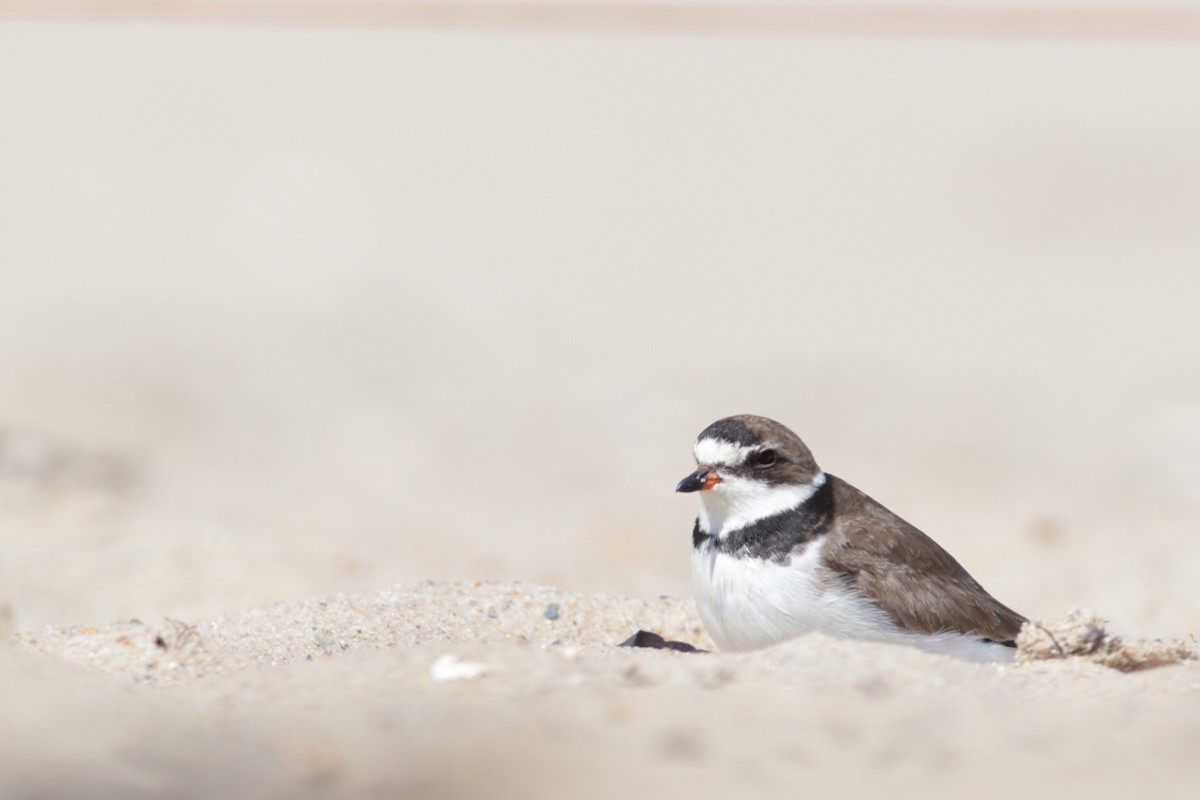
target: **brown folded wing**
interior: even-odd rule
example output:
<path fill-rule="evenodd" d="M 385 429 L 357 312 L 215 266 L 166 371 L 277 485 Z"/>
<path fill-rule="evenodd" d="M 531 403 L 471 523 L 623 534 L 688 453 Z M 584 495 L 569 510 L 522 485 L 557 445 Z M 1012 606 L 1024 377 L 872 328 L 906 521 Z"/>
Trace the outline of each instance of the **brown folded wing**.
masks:
<path fill-rule="evenodd" d="M 1026 619 L 994 599 L 954 558 L 930 538 L 857 489 L 830 475 L 834 485 L 835 520 L 821 553 L 827 565 L 845 581 L 876 602 L 899 627 L 923 634 L 950 632 L 972 634 L 999 641 L 1014 640 Z"/>

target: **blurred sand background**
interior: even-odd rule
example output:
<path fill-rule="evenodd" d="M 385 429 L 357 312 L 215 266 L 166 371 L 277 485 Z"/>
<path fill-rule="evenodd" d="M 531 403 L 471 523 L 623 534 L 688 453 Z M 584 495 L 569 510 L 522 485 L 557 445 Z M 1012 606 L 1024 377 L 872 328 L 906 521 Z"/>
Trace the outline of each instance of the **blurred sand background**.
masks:
<path fill-rule="evenodd" d="M 756 655 L 692 657 L 611 649 L 638 626 L 706 643 L 690 613 L 687 551 L 695 498 L 672 495 L 699 429 L 727 413 L 766 413 L 797 429 L 822 463 L 936 537 L 1002 601 L 1035 618 L 1091 606 L 1130 635 L 1186 637 L 1200 632 L 1200 146 L 1200 33 L 1180 4 L 1121 17 L 1076 3 L 1064 18 L 1021 5 L 1024 23 L 983 30 L 889 3 L 902 25 L 860 10 L 833 26 L 800 3 L 725 27 L 639 17 L 497 17 L 388 18 L 371 25 L 317 2 L 293 20 L 276 3 L 167 5 L 59 3 L 37 20 L 27 3 L 0 4 L 0 594 L 22 643 L 2 651 L 6 795 L 219 795 L 488 796 L 777 793 L 1039 794 L 1081 786 L 1103 796 L 1194 789 L 1200 776 L 1200 676 L 1194 664 L 1130 677 L 1069 663 L 1003 671 L 880 646 L 808 640 Z M 433 681 L 430 666 L 448 652 L 489 667 L 474 681 Z M 166 617 L 197 625 L 204 659 L 176 641 Z M 325 598 L 339 616 L 317 625 L 312 598 Z M 393 614 L 423 628 L 376 627 Z M 302 642 L 276 653 L 272 635 Z"/>

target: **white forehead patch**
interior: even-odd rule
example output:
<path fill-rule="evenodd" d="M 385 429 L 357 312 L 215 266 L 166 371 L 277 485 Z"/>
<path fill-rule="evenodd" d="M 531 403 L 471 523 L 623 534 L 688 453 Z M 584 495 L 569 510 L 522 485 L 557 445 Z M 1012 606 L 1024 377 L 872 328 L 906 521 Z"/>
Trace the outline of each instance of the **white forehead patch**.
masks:
<path fill-rule="evenodd" d="M 721 439 L 705 438 L 697 441 L 694 446 L 694 455 L 698 464 L 709 465 L 722 465 L 731 466 L 743 464 L 748 456 L 758 448 L 754 447 L 746 447 Z"/>

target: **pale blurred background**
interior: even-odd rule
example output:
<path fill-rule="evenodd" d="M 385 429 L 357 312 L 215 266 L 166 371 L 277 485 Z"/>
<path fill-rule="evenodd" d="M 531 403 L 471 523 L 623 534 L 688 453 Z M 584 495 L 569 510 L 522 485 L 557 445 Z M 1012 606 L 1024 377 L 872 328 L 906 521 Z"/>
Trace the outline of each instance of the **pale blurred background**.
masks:
<path fill-rule="evenodd" d="M 754 11 L 677 3 L 651 14 L 599 4 L 287 4 L 222 2 L 0 4 L 0 601 L 11 603 L 19 625 L 207 615 L 273 601 L 429 579 L 516 578 L 601 594 L 686 594 L 693 498 L 673 495 L 696 433 L 715 418 L 744 411 L 771 415 L 798 430 L 822 463 L 935 536 L 1004 602 L 1037 617 L 1087 605 L 1138 635 L 1200 632 L 1200 22 L 1181 3 L 1157 11 L 1000 4 L 1021 13 L 823 10 L 789 2 Z"/>

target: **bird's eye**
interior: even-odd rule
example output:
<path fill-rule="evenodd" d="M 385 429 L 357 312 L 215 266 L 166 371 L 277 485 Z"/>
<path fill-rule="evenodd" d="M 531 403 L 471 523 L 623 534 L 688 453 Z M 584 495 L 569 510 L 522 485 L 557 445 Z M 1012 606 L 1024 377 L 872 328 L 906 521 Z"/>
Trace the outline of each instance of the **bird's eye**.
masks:
<path fill-rule="evenodd" d="M 756 467 L 768 467 L 776 463 L 777 457 L 774 450 L 768 449 L 760 452 L 754 457 L 753 462 Z"/>

